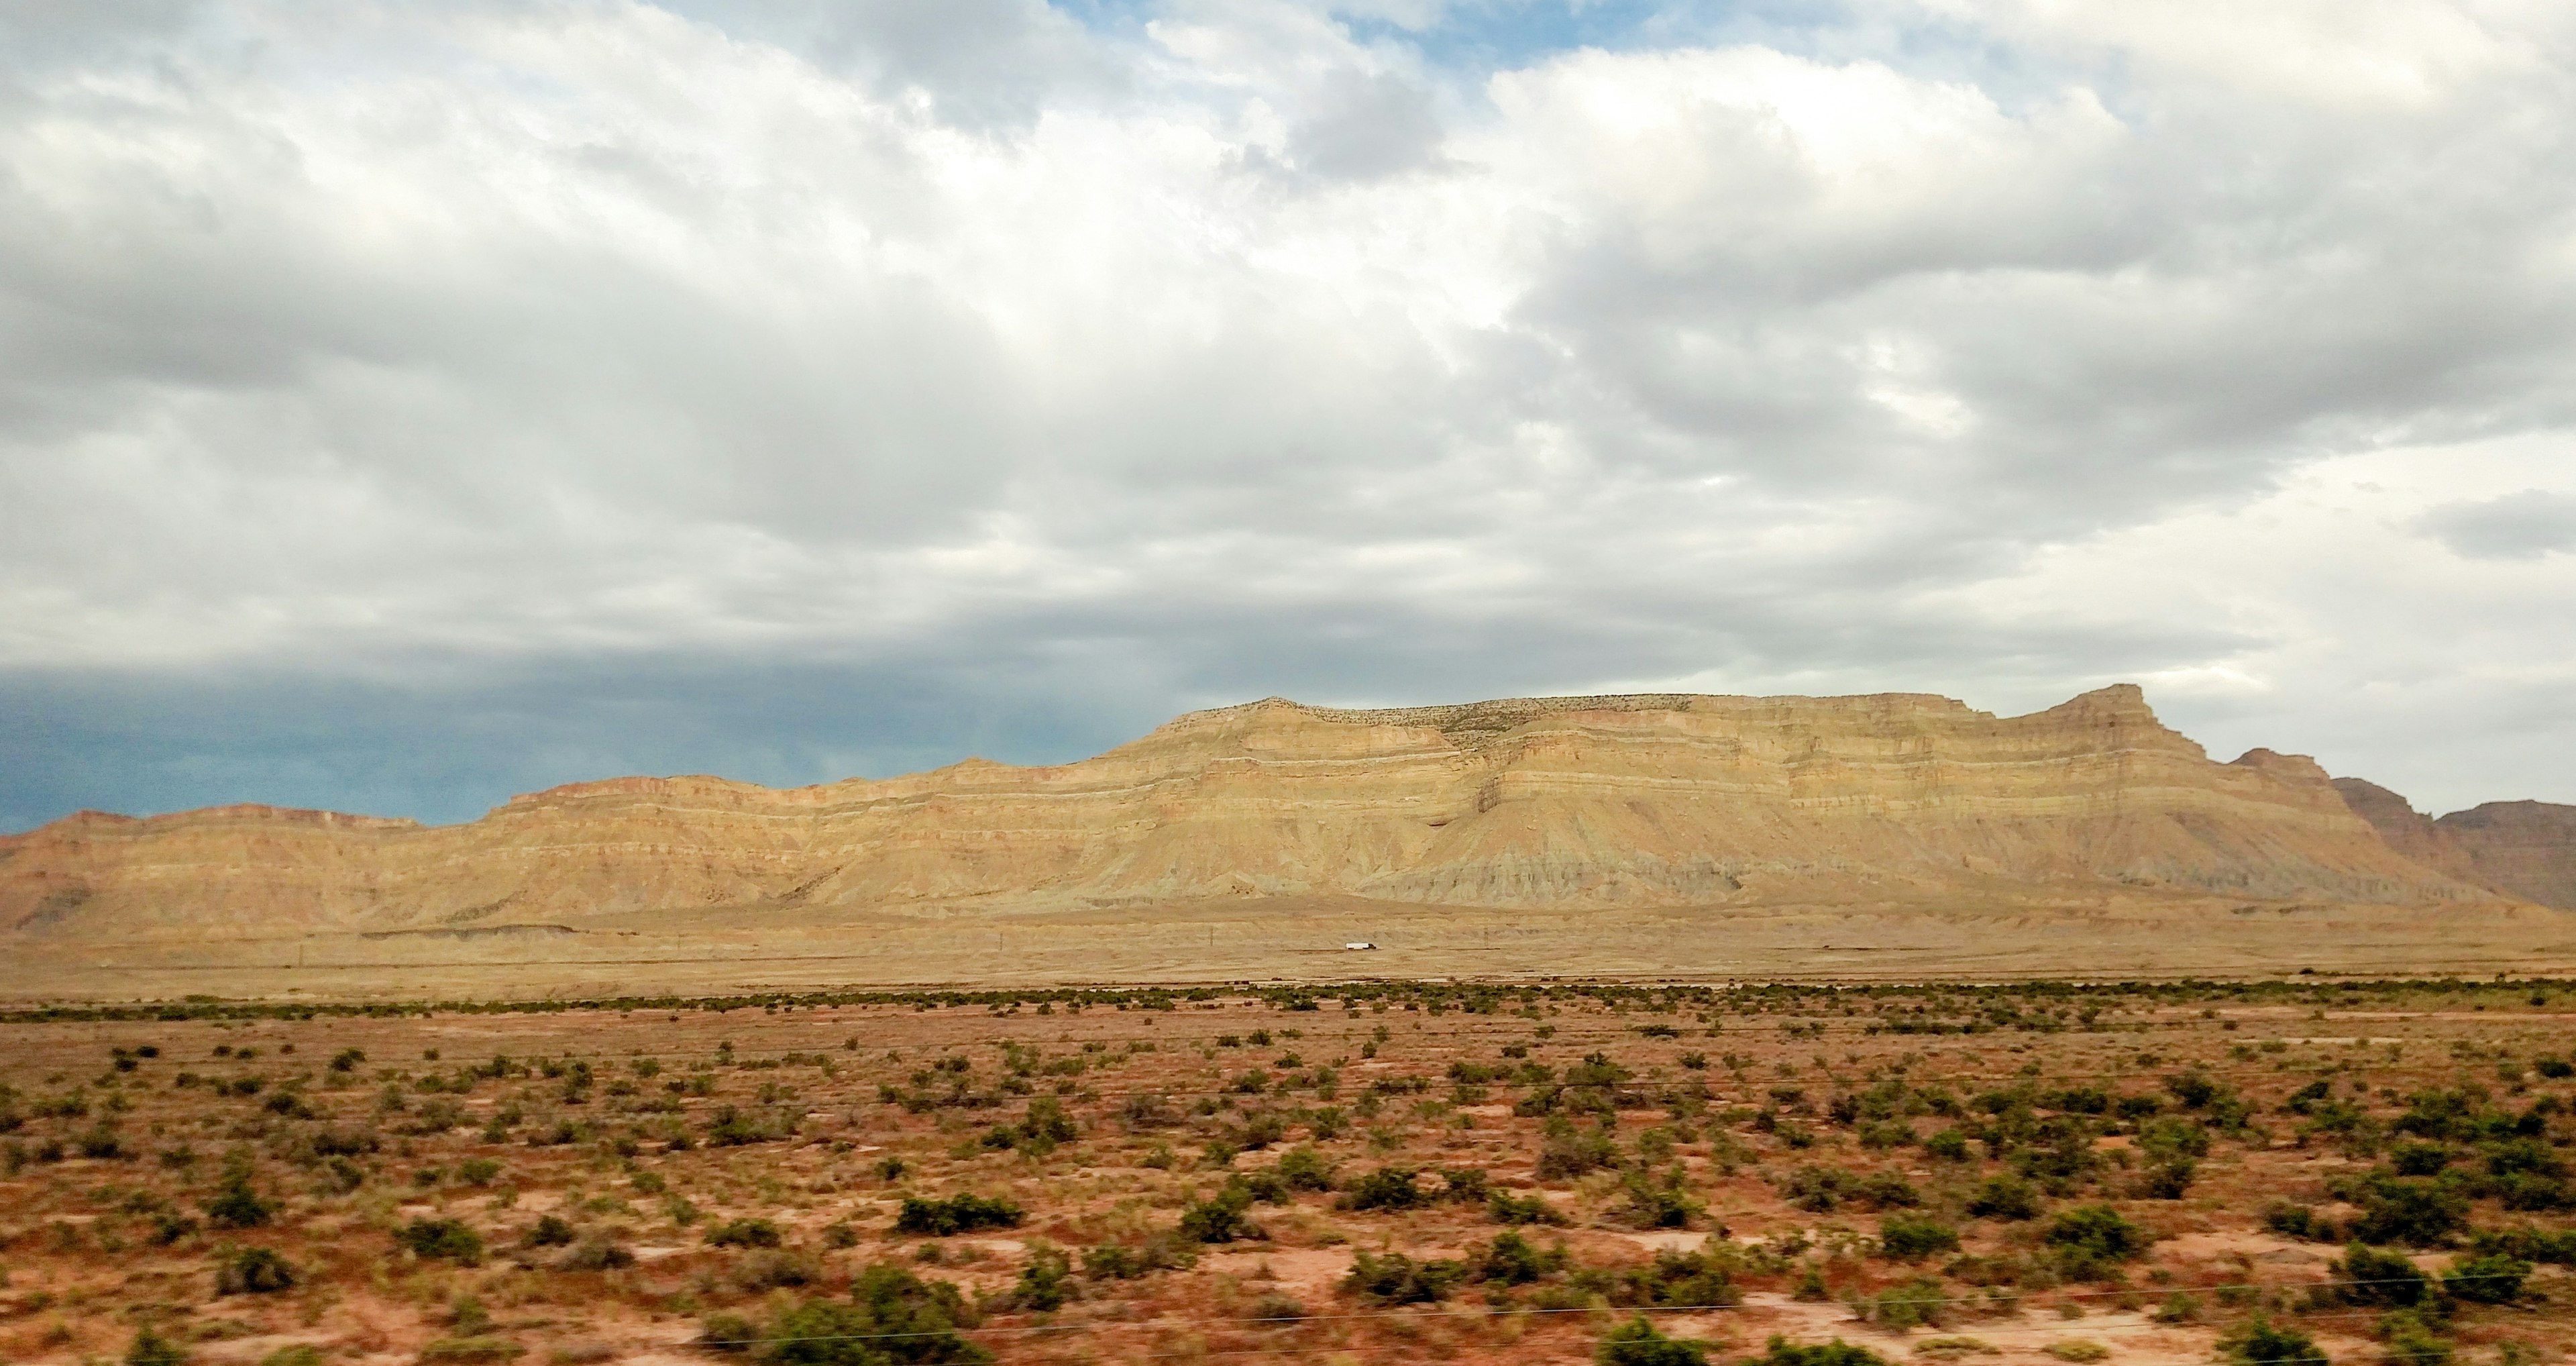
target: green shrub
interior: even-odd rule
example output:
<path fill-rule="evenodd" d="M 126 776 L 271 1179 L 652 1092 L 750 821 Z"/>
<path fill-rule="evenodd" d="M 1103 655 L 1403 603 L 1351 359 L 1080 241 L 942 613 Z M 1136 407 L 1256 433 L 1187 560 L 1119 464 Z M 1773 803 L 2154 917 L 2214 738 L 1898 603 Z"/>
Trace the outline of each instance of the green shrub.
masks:
<path fill-rule="evenodd" d="M 1210 1199 L 1188 1207 L 1181 1216 L 1176 1230 L 1182 1238 L 1198 1243 L 1219 1244 L 1263 1236 L 1260 1229 L 1244 1216 L 1255 1194 L 1248 1184 L 1236 1178 L 1229 1181 Z"/>
<path fill-rule="evenodd" d="M 1731 1267 L 1732 1249 L 1713 1239 L 1694 1252 L 1662 1249 L 1648 1265 L 1623 1271 L 1609 1289 L 1608 1297 L 1613 1303 L 1625 1306 L 1689 1307 L 1728 1307 L 1741 1302 L 1741 1291 L 1733 1284 Z"/>
<path fill-rule="evenodd" d="M 908 1197 L 902 1202 L 894 1228 L 899 1233 L 932 1236 L 945 1236 L 984 1229 L 1018 1227 L 1026 1215 L 1022 1208 L 1007 1201 L 965 1194 L 942 1201 Z"/>
<path fill-rule="evenodd" d="M 225 1255 L 217 1273 L 216 1286 L 218 1296 L 276 1293 L 293 1288 L 297 1281 L 293 1268 L 283 1257 L 271 1249 L 252 1247 L 235 1250 Z"/>
<path fill-rule="evenodd" d="M 973 1317 L 957 1287 L 944 1282 L 924 1282 L 901 1268 L 880 1264 L 867 1268 L 852 1285 L 851 1304 L 811 1299 L 782 1313 L 771 1324 L 764 1360 L 776 1366 L 887 1366 L 891 1363 L 921 1363 L 925 1366 L 982 1366 L 993 1356 L 958 1333 Z"/>
<path fill-rule="evenodd" d="M 1987 1179 L 1966 1206 L 1967 1213 L 1974 1217 L 2013 1221 L 2029 1220 L 2037 1216 L 2042 1207 L 2040 1197 L 2030 1184 L 2014 1176 L 1997 1176 Z"/>
<path fill-rule="evenodd" d="M 1894 1215 L 1881 1222 L 1880 1254 L 1892 1260 L 1914 1262 L 1936 1253 L 1957 1251 L 1962 1244 L 1958 1232 L 1948 1224 L 1928 1216 Z"/>
<path fill-rule="evenodd" d="M 1542 1252 L 1514 1230 L 1498 1235 L 1470 1268 L 1471 1278 L 1480 1282 L 1516 1285 L 1537 1281 L 1562 1269 L 1568 1260 L 1563 1248 Z"/>
<path fill-rule="evenodd" d="M 2093 1279 L 2107 1274 L 2114 1264 L 2136 1258 L 2145 1252 L 2150 1241 L 2144 1231 L 2105 1204 L 2094 1204 L 2063 1211 L 2051 1221 L 2044 1236 L 2064 1274 L 2073 1279 Z"/>
<path fill-rule="evenodd" d="M 1401 1253 L 1389 1253 L 1382 1256 L 1360 1251 L 1344 1281 L 1344 1287 L 1375 1306 L 1436 1302 L 1446 1297 L 1468 1274 L 1462 1263 L 1446 1259 L 1417 1262 Z"/>
<path fill-rule="evenodd" d="M 548 1214 L 541 1217 L 525 1236 L 525 1245 L 533 1247 L 565 1246 L 574 1242 L 578 1235 L 571 1224 L 557 1215 Z"/>
<path fill-rule="evenodd" d="M 276 1349 L 260 1359 L 258 1366 L 324 1366 L 324 1357 L 319 1349 L 309 1344 L 297 1344 Z"/>
<path fill-rule="evenodd" d="M 187 1359 L 187 1354 L 183 1348 L 161 1337 L 148 1327 L 139 1330 L 123 1356 L 124 1366 L 181 1366 Z"/>
<path fill-rule="evenodd" d="M 250 1182 L 248 1171 L 244 1167 L 236 1166 L 227 1172 L 215 1196 L 206 1203 L 205 1209 L 210 1221 L 219 1227 L 239 1229 L 266 1225 L 280 1208 L 278 1203 L 262 1198 Z"/>
<path fill-rule="evenodd" d="M 2398 1310 L 2382 1316 L 2375 1332 L 2385 1345 L 2383 1360 L 2386 1366 L 2447 1366 L 2453 1355 L 2453 1347 L 2426 1317 L 2413 1310 Z"/>
<path fill-rule="evenodd" d="M 1505 1192 L 1495 1191 L 1488 1194 L 1487 1213 L 1495 1222 L 1511 1225 L 1535 1225 L 1564 1226 L 1569 1219 L 1550 1202 L 1541 1196 L 1515 1197 Z"/>
<path fill-rule="evenodd" d="M 1018 1281 L 1008 1295 L 1010 1307 L 1039 1312 L 1052 1312 L 1079 1295 L 1079 1286 L 1074 1282 L 1071 1259 L 1062 1251 L 1032 1242 Z"/>
<path fill-rule="evenodd" d="M 703 1237 L 710 1246 L 752 1248 L 775 1248 L 782 1245 L 783 1238 L 779 1229 L 769 1220 L 757 1218 L 739 1218 L 710 1228 Z"/>
<path fill-rule="evenodd" d="M 2343 1283 L 2337 1290 L 2344 1300 L 2357 1304 L 2408 1307 L 2424 1303 L 2435 1294 L 2435 1283 L 2407 1257 L 2356 1243 L 2347 1248 L 2346 1255 L 2331 1266 L 2334 1276 Z"/>
<path fill-rule="evenodd" d="M 1687 1191 L 1684 1168 L 1675 1163 L 1661 1178 L 1651 1178 L 1642 1171 L 1631 1171 L 1623 1178 L 1623 1187 L 1628 1197 L 1628 1205 L 1621 1213 L 1624 1222 L 1643 1228 L 1685 1228 L 1705 1207 Z"/>
<path fill-rule="evenodd" d="M 2460 1192 L 2437 1180 L 2397 1178 L 2374 1172 L 2349 1196 L 2362 1211 L 2351 1224 L 2351 1237 L 2372 1244 L 2396 1243 L 2420 1247 L 2442 1246 L 2467 1223 L 2468 1201 Z"/>
<path fill-rule="evenodd" d="M 1333 1187 L 1333 1163 L 1310 1143 L 1293 1148 L 1281 1155 L 1271 1170 L 1280 1183 L 1289 1190 L 1328 1191 Z"/>
<path fill-rule="evenodd" d="M 747 1352 L 759 1339 L 759 1328 L 749 1319 L 738 1314 L 718 1313 L 707 1316 L 703 1321 L 697 1345 L 720 1352 Z"/>
<path fill-rule="evenodd" d="M 1769 1339 L 1766 1352 L 1762 1357 L 1750 1359 L 1747 1366 L 1888 1366 L 1885 1358 L 1865 1348 L 1851 1345 L 1838 1338 L 1825 1345 L 1794 1345 L 1781 1336 L 1775 1335 Z"/>
<path fill-rule="evenodd" d="M 794 1130 L 791 1122 L 779 1115 L 749 1115 L 731 1104 L 720 1108 L 712 1115 L 704 1140 L 709 1147 L 745 1146 L 782 1140 L 792 1135 Z"/>
<path fill-rule="evenodd" d="M 1425 1207 L 1434 1203 L 1434 1196 L 1418 1185 L 1419 1168 L 1385 1167 L 1366 1173 L 1351 1185 L 1341 1207 L 1356 1211 L 1382 1210 L 1397 1211 Z"/>
<path fill-rule="evenodd" d="M 2420 1177 L 2436 1175 L 2452 1161 L 2453 1153 L 2446 1145 L 2433 1143 L 2411 1142 L 2396 1146 L 2390 1153 L 2389 1158 L 2392 1167 L 2399 1175 Z"/>
<path fill-rule="evenodd" d="M 418 1256 L 427 1259 L 447 1259 L 470 1265 L 480 1261 L 483 1251 L 483 1243 L 479 1235 L 462 1221 L 450 1218 L 412 1220 L 394 1233 L 397 1242 Z"/>
<path fill-rule="evenodd" d="M 1904 1332 L 1919 1326 L 1938 1325 L 1951 1300 L 1938 1280 L 1925 1277 L 1887 1288 L 1858 1302 L 1854 1307 L 1865 1321 L 1895 1332 Z"/>
<path fill-rule="evenodd" d="M 2521 1298 L 2525 1280 L 2533 1269 L 2530 1262 L 2502 1253 L 2485 1253 L 2461 1259 L 2443 1276 L 2442 1286 L 2453 1298 L 2474 1303 L 2502 1304 Z"/>
<path fill-rule="evenodd" d="M 2238 1366 L 2323 1366 L 2327 1359 L 2309 1336 L 2295 1327 L 2277 1328 L 2264 1316 L 2259 1315 L 2219 1339 L 2219 1355 Z"/>
<path fill-rule="evenodd" d="M 1602 1366 L 1705 1366 L 1708 1348 L 1702 1343 L 1670 1338 L 1662 1334 L 1641 1314 L 1614 1328 L 1602 1338 L 1594 1358 Z"/>

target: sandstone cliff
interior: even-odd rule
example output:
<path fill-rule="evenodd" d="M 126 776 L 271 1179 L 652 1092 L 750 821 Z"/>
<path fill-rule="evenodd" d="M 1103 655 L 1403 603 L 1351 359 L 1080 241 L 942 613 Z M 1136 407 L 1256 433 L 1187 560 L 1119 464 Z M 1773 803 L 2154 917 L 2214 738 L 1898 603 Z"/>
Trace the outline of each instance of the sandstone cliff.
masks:
<path fill-rule="evenodd" d="M 1882 899 L 1944 888 L 2001 900 L 2031 889 L 2167 889 L 2254 899 L 2424 904 L 2486 893 L 2383 840 L 2312 761 L 2259 750 L 2225 764 L 2158 722 L 2137 688 L 2120 685 L 2032 715 L 2002 719 L 1941 697 L 1755 698 L 1675 695 L 1536 699 L 1388 711 L 1332 711 L 1277 699 L 1183 716 L 1133 743 L 1076 764 L 1021 769 L 977 760 L 905 777 L 779 791 L 710 777 L 621 778 L 519 797 L 474 822 L 447 827 L 259 807 L 222 807 L 142 820 L 87 812 L 0 842 L 0 933 L 77 940 L 564 923 L 620 912 L 901 906 L 1033 909 L 1332 894 L 1425 904 L 1497 907 L 1675 906 Z"/>
<path fill-rule="evenodd" d="M 2435 819 L 2418 812 L 2401 795 L 2360 779 L 2342 778 L 2334 782 L 2348 804 L 2376 828 L 2386 843 L 2411 859 L 2462 880 L 2543 905 L 2576 910 L 2576 806 L 2527 801 L 2492 802 Z"/>

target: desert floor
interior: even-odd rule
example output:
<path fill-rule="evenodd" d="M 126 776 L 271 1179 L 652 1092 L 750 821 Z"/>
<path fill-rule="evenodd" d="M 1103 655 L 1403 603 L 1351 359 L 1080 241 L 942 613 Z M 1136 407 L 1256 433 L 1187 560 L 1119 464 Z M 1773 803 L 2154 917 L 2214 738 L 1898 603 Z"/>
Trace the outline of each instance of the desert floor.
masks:
<path fill-rule="evenodd" d="M 2 1022 L 0 1358 L 55 1363 L 765 1362 L 1504 1361 L 1681 1360 L 1690 1348 L 1603 1345 L 1636 1323 L 1726 1359 L 1842 1340 L 1890 1362 L 2211 1362 L 2553 1362 L 2576 1337 L 2567 1147 L 2576 1142 L 2576 989 L 2544 984 L 2390 984 L 2311 977 L 2240 985 L 1680 988 L 1384 983 L 1313 989 L 1005 993 L 671 1008 L 344 1012 L 211 1004 Z"/>

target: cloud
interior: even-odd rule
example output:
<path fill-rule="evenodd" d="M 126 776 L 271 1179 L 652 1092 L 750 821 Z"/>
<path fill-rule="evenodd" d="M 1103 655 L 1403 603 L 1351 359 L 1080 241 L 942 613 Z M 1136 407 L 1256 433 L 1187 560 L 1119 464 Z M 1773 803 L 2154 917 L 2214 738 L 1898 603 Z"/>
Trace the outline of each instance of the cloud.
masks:
<path fill-rule="evenodd" d="M 981 733 L 900 703 L 719 718 L 726 676 L 847 680 L 850 697 L 974 696 L 1009 758 L 1058 758 L 1177 708 L 1268 694 L 1388 703 L 1603 686 L 1948 690 L 1989 706 L 2042 705 L 2109 677 L 2157 678 L 2213 725 L 2348 707 L 2361 758 L 2464 743 L 2443 710 L 2520 697 L 2570 658 L 2564 633 L 2527 630 L 2507 670 L 2449 644 L 2338 654 L 2361 591 L 2320 586 L 2247 520 L 2318 475 L 2390 452 L 2513 448 L 2576 428 L 2570 26 L 2555 7 L 2397 3 L 2242 14 L 2199 6 L 2143 29 L 2116 6 L 1876 3 L 1799 30 L 1695 27 L 1680 10 L 1639 15 L 1615 44 L 1516 42 L 1447 43 L 1450 27 L 1491 34 L 1509 7 L 1206 0 L 1052 8 L 1033 0 L 308 6 L 237 2 L 13 9 L 0 50 L 0 691 L 31 710 L 0 758 L 6 820 L 92 799 L 146 807 L 283 790 L 395 812 L 479 810 L 504 784 L 674 763 L 803 781 L 937 756 Z M 2310 543 L 2438 541 L 2475 562 L 2406 590 L 2435 624 L 2565 582 L 2563 479 L 2527 462 L 2508 482 L 2447 487 L 2417 471 Z M 495 759 L 400 780 L 358 758 L 401 732 L 488 736 Z M 2472 791 L 2484 751 L 2412 773 L 2432 791 Z M 318 718 L 313 731 L 226 722 L 283 708 Z M 584 714 L 627 682 L 657 703 Z"/>
<path fill-rule="evenodd" d="M 2457 554 L 2470 559 L 2527 559 L 2576 548 L 2576 496 L 2539 489 L 2527 489 L 2487 500 L 2449 503 L 2433 508 L 2416 519 L 2415 526 Z"/>

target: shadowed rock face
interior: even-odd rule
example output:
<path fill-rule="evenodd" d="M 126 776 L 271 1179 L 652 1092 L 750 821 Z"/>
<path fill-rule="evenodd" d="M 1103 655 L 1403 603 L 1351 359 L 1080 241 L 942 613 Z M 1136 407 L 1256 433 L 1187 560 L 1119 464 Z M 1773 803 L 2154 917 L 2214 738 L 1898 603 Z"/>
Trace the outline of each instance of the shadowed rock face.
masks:
<path fill-rule="evenodd" d="M 2357 778 L 2334 780 L 2349 805 L 2372 824 L 2390 846 L 2418 862 L 2518 898 L 2565 909 L 2576 909 L 2576 806 L 2529 801 L 2492 802 L 2435 819 L 2415 811 L 2404 797 Z"/>
<path fill-rule="evenodd" d="M 1022 769 L 978 760 L 905 777 L 779 791 L 710 777 L 622 778 L 518 797 L 475 822 L 445 827 L 257 807 L 224 807 L 143 820 L 87 812 L 0 842 L 0 934 L 67 940 L 560 923 L 621 912 L 937 906 L 1043 909 L 1323 894 L 1456 906 L 1551 907 L 1871 902 L 1946 890 L 2001 901 L 2029 892 L 2159 888 L 2258 899 L 2418 904 L 2486 894 L 2383 840 L 2311 760 L 2257 751 L 2226 765 L 2158 722 L 2136 687 L 2120 685 L 2032 715 L 2002 719 L 1941 697 L 1754 698 L 1670 695 L 1519 700 L 1385 711 L 1330 711 L 1277 699 L 1183 716 L 1138 741 L 1076 764 Z"/>

